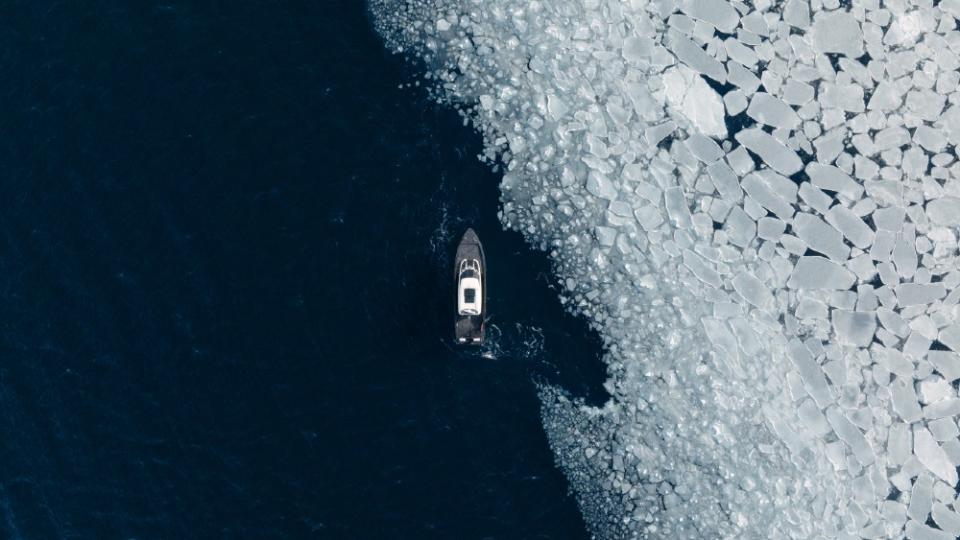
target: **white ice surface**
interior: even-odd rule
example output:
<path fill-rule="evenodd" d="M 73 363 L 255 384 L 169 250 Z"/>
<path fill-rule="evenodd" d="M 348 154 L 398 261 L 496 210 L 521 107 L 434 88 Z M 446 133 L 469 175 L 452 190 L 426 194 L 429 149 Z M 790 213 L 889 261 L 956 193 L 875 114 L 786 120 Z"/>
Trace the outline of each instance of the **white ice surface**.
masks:
<path fill-rule="evenodd" d="M 432 96 L 457 108 L 484 136 L 483 158 L 503 171 L 501 221 L 553 256 L 565 306 L 588 319 L 605 341 L 611 399 L 602 407 L 588 407 L 550 387 L 543 388 L 544 425 L 560 465 L 568 475 L 591 531 L 599 538 L 954 538 L 960 531 L 957 484 L 960 359 L 960 170 L 955 145 L 960 144 L 960 1 L 892 2 L 676 0 L 371 0 L 375 21 L 391 47 L 416 55 L 428 71 Z"/>

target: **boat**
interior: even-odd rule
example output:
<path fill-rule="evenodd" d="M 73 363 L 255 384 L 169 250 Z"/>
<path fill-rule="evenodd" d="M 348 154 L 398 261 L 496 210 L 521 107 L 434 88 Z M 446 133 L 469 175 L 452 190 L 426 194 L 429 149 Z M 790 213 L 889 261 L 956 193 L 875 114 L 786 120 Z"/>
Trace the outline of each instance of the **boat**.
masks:
<path fill-rule="evenodd" d="M 478 236 L 472 229 L 468 228 L 457 247 L 454 270 L 457 295 L 455 325 L 455 340 L 457 344 L 472 345 L 482 345 L 484 337 L 484 326 L 487 305 L 486 298 L 486 267 L 483 249 Z"/>

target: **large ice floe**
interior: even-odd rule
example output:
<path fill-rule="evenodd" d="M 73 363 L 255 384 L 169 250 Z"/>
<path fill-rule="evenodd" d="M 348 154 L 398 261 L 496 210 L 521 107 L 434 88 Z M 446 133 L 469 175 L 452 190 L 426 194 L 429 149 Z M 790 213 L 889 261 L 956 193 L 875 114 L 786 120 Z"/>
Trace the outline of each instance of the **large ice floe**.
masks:
<path fill-rule="evenodd" d="M 543 422 L 558 462 L 569 478 L 592 533 L 598 538 L 956 538 L 960 533 L 958 492 L 960 341 L 958 234 L 960 227 L 960 92 L 960 0 L 754 0 L 372 0 L 371 12 L 389 47 L 419 58 L 439 100 L 457 107 L 485 137 L 484 157 L 502 168 L 502 222 L 552 254 L 565 305 L 588 318 L 605 340 L 611 398 L 603 408 L 590 407 L 554 388 L 543 389 Z"/>

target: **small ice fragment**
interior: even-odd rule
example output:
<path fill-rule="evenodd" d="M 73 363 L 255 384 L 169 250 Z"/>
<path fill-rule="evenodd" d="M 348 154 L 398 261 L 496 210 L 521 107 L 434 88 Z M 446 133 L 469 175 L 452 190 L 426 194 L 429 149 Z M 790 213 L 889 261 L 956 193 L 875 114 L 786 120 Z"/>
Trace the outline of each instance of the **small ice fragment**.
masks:
<path fill-rule="evenodd" d="M 781 219 L 788 220 L 793 217 L 795 210 L 791 204 L 779 196 L 777 192 L 757 172 L 753 172 L 746 176 L 741 183 L 742 188 L 762 206 L 775 214 Z"/>
<path fill-rule="evenodd" d="M 854 245 L 861 249 L 866 249 L 873 243 L 874 237 L 874 232 L 864 221 L 849 209 L 840 205 L 836 205 L 827 212 L 826 217 L 827 222 L 835 228 Z"/>
<path fill-rule="evenodd" d="M 863 38 L 860 26 L 853 14 L 849 11 L 844 10 L 828 11 L 820 11 L 814 16 L 814 20 L 810 33 L 812 45 L 815 50 L 822 53 L 838 53 L 843 54 L 852 59 L 860 57 L 863 53 Z"/>
<path fill-rule="evenodd" d="M 951 399 L 944 399 L 925 407 L 923 411 L 924 417 L 931 420 L 936 419 L 957 416 L 960 412 L 960 399 L 955 398 Z"/>
<path fill-rule="evenodd" d="M 892 81 L 883 80 L 879 82 L 866 108 L 872 110 L 888 111 L 897 109 L 901 104 L 903 100 L 903 95 Z"/>
<path fill-rule="evenodd" d="M 925 427 L 915 426 L 914 431 L 914 452 L 920 462 L 932 473 L 946 482 L 949 486 L 956 486 L 958 480 L 956 468 L 951 463 L 946 453 Z"/>
<path fill-rule="evenodd" d="M 705 80 L 688 67 L 682 65 L 672 67 L 665 71 L 663 77 L 664 90 L 666 98 L 672 107 L 679 111 L 684 116 L 703 134 L 716 137 L 726 137 L 726 125 L 724 119 L 724 107 L 722 99 L 708 84 Z"/>
<path fill-rule="evenodd" d="M 737 176 L 729 166 L 722 161 L 717 161 L 707 166 L 707 172 L 721 196 L 726 200 L 732 202 L 739 202 L 742 198 L 743 194 Z"/>
<path fill-rule="evenodd" d="M 893 409 L 905 422 L 910 423 L 917 421 L 923 416 L 912 382 L 906 382 L 901 379 L 897 379 L 890 387 Z"/>
<path fill-rule="evenodd" d="M 724 228 L 731 242 L 735 245 L 742 247 L 746 247 L 756 235 L 756 222 L 753 221 L 740 206 L 733 206 L 726 219 L 724 224 Z"/>
<path fill-rule="evenodd" d="M 860 196 L 863 192 L 863 187 L 852 179 L 850 176 L 835 166 L 829 165 L 825 165 L 815 162 L 810 162 L 807 166 L 805 171 L 810 178 L 812 184 L 820 188 L 842 193 L 854 199 Z"/>
<path fill-rule="evenodd" d="M 913 141 L 917 142 L 922 147 L 932 152 L 940 152 L 946 146 L 946 139 L 941 132 L 926 125 L 921 125 L 916 128 L 913 137 Z"/>
<path fill-rule="evenodd" d="M 800 340 L 794 338 L 788 344 L 787 351 L 790 358 L 799 373 L 807 391 L 821 409 L 826 407 L 834 401 L 834 395 L 826 380 L 823 372 L 809 351 Z"/>
<path fill-rule="evenodd" d="M 960 351 L 960 323 L 956 323 L 945 327 L 941 329 L 938 335 L 938 340 L 949 348 L 955 351 Z"/>
<path fill-rule="evenodd" d="M 929 404 L 937 402 L 953 393 L 952 385 L 941 377 L 929 377 L 920 382 L 920 396 L 922 404 Z"/>
<path fill-rule="evenodd" d="M 795 27 L 804 29 L 810 26 L 810 10 L 808 0 L 788 0 L 783 10 L 783 20 L 788 24 Z"/>
<path fill-rule="evenodd" d="M 946 196 L 932 200 L 927 203 L 926 210 L 928 216 L 934 223 L 945 226 L 960 226 L 960 198 L 951 196 Z"/>
<path fill-rule="evenodd" d="M 586 181 L 586 188 L 588 192 L 597 197 L 611 200 L 616 198 L 617 193 L 617 189 L 610 179 L 604 175 L 596 171 L 591 170 Z"/>
<path fill-rule="evenodd" d="M 664 190 L 664 196 L 667 213 L 671 220 L 680 228 L 689 228 L 692 226 L 691 215 L 685 198 L 682 190 L 678 187 L 672 187 Z"/>
<path fill-rule="evenodd" d="M 803 164 L 798 155 L 793 151 L 759 128 L 751 128 L 739 132 L 735 135 L 735 139 L 752 152 L 760 157 L 766 164 L 779 173 L 789 176 L 797 172 L 803 168 Z"/>
<path fill-rule="evenodd" d="M 943 531 L 935 529 L 917 521 L 911 520 L 907 522 L 905 529 L 906 538 L 909 540 L 955 540 L 954 536 Z"/>
<path fill-rule="evenodd" d="M 831 259 L 838 262 L 845 262 L 849 255 L 851 249 L 843 241 L 841 233 L 814 215 L 800 212 L 793 218 L 793 227 L 796 235 L 813 249 L 824 254 Z"/>
<path fill-rule="evenodd" d="M 700 134 L 692 134 L 683 143 L 697 159 L 705 163 L 712 163 L 723 157 L 723 152 L 719 145 L 710 138 Z"/>
<path fill-rule="evenodd" d="M 724 40 L 724 46 L 728 56 L 732 60 L 746 67 L 754 67 L 757 63 L 758 57 L 754 50 L 735 38 L 731 37 Z"/>
<path fill-rule="evenodd" d="M 946 296 L 946 288 L 940 283 L 925 284 L 913 283 L 901 283 L 895 286 L 894 291 L 897 297 L 898 305 L 904 307 L 929 304 Z"/>
<path fill-rule="evenodd" d="M 910 502 L 907 513 L 913 519 L 921 522 L 925 522 L 932 508 L 932 495 L 933 479 L 929 474 L 922 473 L 918 475 L 911 491 Z"/>
<path fill-rule="evenodd" d="M 855 283 L 856 277 L 853 273 L 831 260 L 817 256 L 801 256 L 786 285 L 795 289 L 818 289 L 847 290 Z"/>
<path fill-rule="evenodd" d="M 767 217 L 763 217 L 758 222 L 758 236 L 766 240 L 778 240 L 783 233 L 785 229 L 786 224 L 779 219 Z"/>
<path fill-rule="evenodd" d="M 672 37 L 668 47 L 676 56 L 678 60 L 696 72 L 711 78 L 722 84 L 726 82 L 726 71 L 721 63 L 706 52 L 698 45 L 689 39 L 677 34 Z"/>
<path fill-rule="evenodd" d="M 876 318 L 874 312 L 857 312 L 838 309 L 834 309 L 832 315 L 832 319 L 833 327 L 838 339 L 841 344 L 852 345 L 862 347 L 866 347 L 872 342 L 876 329 Z"/>
<path fill-rule="evenodd" d="M 685 0 L 682 5 L 682 10 L 692 17 L 710 23 L 720 31 L 728 34 L 732 33 L 740 21 L 740 16 L 736 9 L 729 3 L 724 0 Z"/>
<path fill-rule="evenodd" d="M 753 95 L 747 110 L 747 115 L 760 123 L 771 126 L 775 128 L 794 129 L 799 125 L 800 119 L 796 112 L 788 105 L 779 99 L 765 92 L 759 92 Z"/>
<path fill-rule="evenodd" d="M 644 230 L 649 231 L 656 229 L 659 225 L 663 223 L 663 217 L 660 213 L 657 208 L 651 205 L 645 205 L 635 210 L 634 215 Z"/>
<path fill-rule="evenodd" d="M 960 378 L 960 354 L 949 351 L 932 350 L 928 352 L 927 359 L 934 367 L 946 380 L 951 382 Z"/>
<path fill-rule="evenodd" d="M 909 425 L 905 423 L 899 422 L 892 425 L 888 434 L 887 447 L 888 452 L 893 464 L 898 465 L 905 463 L 912 453 L 912 442 L 909 429 Z"/>
<path fill-rule="evenodd" d="M 699 255 L 688 249 L 683 249 L 683 262 L 686 267 L 691 270 L 698 279 L 715 288 L 719 288 L 722 282 L 718 274 L 711 264 L 710 264 Z"/>
<path fill-rule="evenodd" d="M 827 419 L 839 438 L 849 445 L 853 454 L 862 465 L 867 465 L 872 464 L 875 458 L 871 447 L 861 431 L 841 413 L 837 407 L 830 407 L 826 412 Z"/>
<path fill-rule="evenodd" d="M 734 289 L 749 303 L 761 309 L 767 309 L 771 307 L 773 303 L 773 297 L 769 287 L 749 272 L 744 271 L 737 275 L 732 281 Z"/>
<path fill-rule="evenodd" d="M 918 256 L 916 252 L 915 242 L 912 234 L 906 235 L 907 227 L 905 226 L 903 231 L 898 235 L 893 248 L 892 255 L 892 259 L 898 274 L 905 278 L 912 278 L 916 271 L 918 266 Z"/>
<path fill-rule="evenodd" d="M 945 505 L 939 502 L 933 504 L 932 511 L 932 517 L 936 524 L 945 532 L 955 537 L 960 536 L 960 514 L 951 510 Z"/>
<path fill-rule="evenodd" d="M 820 409 L 811 399 L 805 399 L 801 404 L 798 410 L 798 415 L 801 420 L 811 432 L 813 434 L 819 438 L 829 433 L 831 429 Z"/>

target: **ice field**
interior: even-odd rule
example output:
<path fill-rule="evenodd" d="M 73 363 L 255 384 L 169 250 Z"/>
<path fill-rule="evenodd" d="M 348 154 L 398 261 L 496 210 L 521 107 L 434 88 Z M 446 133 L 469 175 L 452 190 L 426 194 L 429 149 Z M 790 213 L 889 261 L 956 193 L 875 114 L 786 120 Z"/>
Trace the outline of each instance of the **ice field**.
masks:
<path fill-rule="evenodd" d="M 554 388 L 543 389 L 543 421 L 558 461 L 570 480 L 592 533 L 599 538 L 871 538 L 952 539 L 960 536 L 960 505 L 957 488 L 960 459 L 960 289 L 960 167 L 956 146 L 960 140 L 960 0 L 755 1 L 715 0 L 372 0 L 371 12 L 389 48 L 418 58 L 438 99 L 457 108 L 485 137 L 484 157 L 502 169 L 502 222 L 552 254 L 565 305 L 589 318 L 605 340 L 612 398 L 602 409 L 588 407 Z"/>

